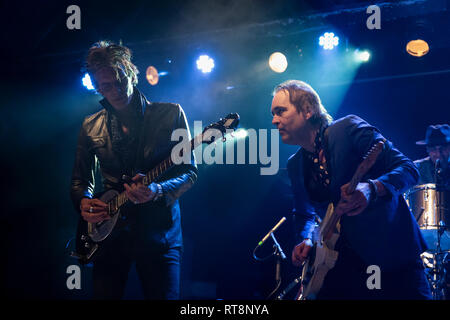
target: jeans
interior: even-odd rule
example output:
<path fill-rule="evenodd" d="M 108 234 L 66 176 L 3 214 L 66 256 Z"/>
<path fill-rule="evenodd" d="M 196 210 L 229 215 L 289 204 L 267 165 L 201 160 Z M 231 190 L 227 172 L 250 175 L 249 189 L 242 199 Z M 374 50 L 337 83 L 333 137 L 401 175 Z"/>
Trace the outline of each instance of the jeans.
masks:
<path fill-rule="evenodd" d="M 172 248 L 164 250 L 156 250 L 135 245 L 136 241 L 128 234 L 123 234 L 104 245 L 94 261 L 93 272 L 93 299 L 109 299 L 117 300 L 123 297 L 128 277 L 128 274 L 133 261 L 136 263 L 136 270 L 140 280 L 145 299 L 154 300 L 174 300 L 179 299 L 180 291 L 180 276 L 181 248 Z"/>

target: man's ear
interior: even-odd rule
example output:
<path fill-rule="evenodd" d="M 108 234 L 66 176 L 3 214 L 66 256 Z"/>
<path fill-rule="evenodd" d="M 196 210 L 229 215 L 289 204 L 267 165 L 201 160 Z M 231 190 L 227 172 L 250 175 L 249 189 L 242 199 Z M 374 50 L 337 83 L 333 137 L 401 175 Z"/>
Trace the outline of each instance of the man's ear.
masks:
<path fill-rule="evenodd" d="M 312 116 L 312 109 L 310 105 L 308 104 L 306 104 L 303 108 L 303 114 L 306 120 L 309 120 Z"/>

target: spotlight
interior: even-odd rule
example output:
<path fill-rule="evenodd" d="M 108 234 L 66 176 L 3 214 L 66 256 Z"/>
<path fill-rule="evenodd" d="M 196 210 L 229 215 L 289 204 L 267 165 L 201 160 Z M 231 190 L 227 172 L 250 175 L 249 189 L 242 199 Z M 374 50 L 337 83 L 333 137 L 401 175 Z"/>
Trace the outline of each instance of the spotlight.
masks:
<path fill-rule="evenodd" d="M 355 50 L 355 57 L 356 61 L 361 62 L 365 62 L 369 61 L 370 57 L 371 56 L 369 51 L 365 50 L 363 51 Z"/>
<path fill-rule="evenodd" d="M 406 47 L 407 52 L 412 56 L 421 57 L 425 55 L 429 52 L 429 47 L 427 42 L 423 40 L 420 39 L 409 41 Z"/>
<path fill-rule="evenodd" d="M 339 37 L 335 36 L 335 34 L 331 32 L 327 32 L 319 38 L 319 45 L 323 47 L 326 50 L 331 50 L 339 44 Z"/>
<path fill-rule="evenodd" d="M 209 73 L 214 67 L 214 60 L 208 56 L 206 55 L 201 55 L 196 62 L 197 66 L 197 68 L 203 72 L 204 73 Z"/>
<path fill-rule="evenodd" d="M 233 133 L 233 136 L 237 139 L 245 138 L 248 134 L 247 130 L 246 130 L 242 128 L 241 128 L 237 130 Z"/>
<path fill-rule="evenodd" d="M 82 79 L 82 84 L 89 90 L 94 90 L 94 87 L 93 87 L 91 79 L 88 73 L 86 73 Z"/>
<path fill-rule="evenodd" d="M 155 85 L 159 82 L 159 76 L 158 72 L 156 68 L 152 66 L 149 66 L 146 71 L 146 78 L 150 85 L 154 86 Z"/>
<path fill-rule="evenodd" d="M 280 73 L 284 72 L 286 69 L 288 64 L 285 55 L 279 52 L 276 52 L 272 54 L 269 59 L 269 65 L 271 69 L 275 72 Z"/>

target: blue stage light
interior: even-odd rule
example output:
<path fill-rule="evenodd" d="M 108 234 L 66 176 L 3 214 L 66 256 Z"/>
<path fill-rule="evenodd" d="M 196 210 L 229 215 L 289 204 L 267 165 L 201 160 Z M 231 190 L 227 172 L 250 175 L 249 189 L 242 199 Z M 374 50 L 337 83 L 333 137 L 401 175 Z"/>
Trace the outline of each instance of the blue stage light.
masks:
<path fill-rule="evenodd" d="M 247 130 L 243 129 L 244 128 L 240 128 L 234 132 L 233 135 L 236 139 L 240 139 L 244 138 L 248 136 L 248 134 Z"/>
<path fill-rule="evenodd" d="M 94 90 L 94 87 L 93 87 L 91 79 L 88 73 L 86 73 L 82 79 L 82 84 L 89 90 Z"/>
<path fill-rule="evenodd" d="M 335 36 L 335 34 L 331 32 L 327 32 L 319 38 L 319 45 L 323 47 L 326 50 L 331 50 L 339 44 L 339 37 Z"/>
<path fill-rule="evenodd" d="M 196 63 L 197 64 L 197 68 L 203 72 L 203 73 L 207 73 L 211 72 L 215 65 L 214 64 L 214 60 L 208 56 L 206 55 L 201 55 L 198 59 Z"/>
<path fill-rule="evenodd" d="M 355 53 L 355 57 L 356 61 L 361 62 L 365 62 L 369 61 L 371 55 L 369 51 L 365 50 L 366 51 L 362 51 L 356 50 Z"/>

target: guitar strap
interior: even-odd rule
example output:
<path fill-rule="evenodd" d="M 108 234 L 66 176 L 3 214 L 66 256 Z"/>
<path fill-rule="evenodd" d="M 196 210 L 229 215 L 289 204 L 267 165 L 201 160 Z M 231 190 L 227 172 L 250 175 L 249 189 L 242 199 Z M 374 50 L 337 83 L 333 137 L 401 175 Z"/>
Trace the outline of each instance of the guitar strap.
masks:
<path fill-rule="evenodd" d="M 144 135 L 146 124 L 146 114 L 148 113 L 152 103 L 148 102 L 141 94 L 141 100 L 143 107 L 144 105 L 142 124 L 140 130 L 138 141 L 138 146 L 136 151 L 135 164 L 133 170 L 136 172 L 133 172 L 134 175 L 143 171 L 142 169 L 144 154 L 143 145 Z"/>
<path fill-rule="evenodd" d="M 330 166 L 328 161 L 331 159 L 330 157 L 328 145 L 329 134 L 329 130 L 326 130 L 330 127 L 328 126 L 322 126 L 320 134 L 322 138 L 322 144 L 326 159 L 327 159 L 327 165 L 330 172 L 331 172 L 330 168 L 328 167 Z"/>
<path fill-rule="evenodd" d="M 329 130 L 326 130 L 330 127 L 327 125 L 321 128 L 320 132 L 322 144 L 322 146 L 325 156 L 327 163 L 327 169 L 329 173 L 330 179 L 331 177 L 332 172 L 331 163 L 331 156 L 329 148 Z M 341 225 L 340 220 L 339 220 L 336 225 L 336 231 L 339 235 L 341 230 Z M 332 205 L 332 207 L 327 209 L 327 214 L 332 213 L 334 209 L 332 199 L 330 199 L 330 205 Z"/>

